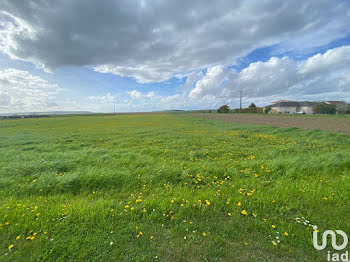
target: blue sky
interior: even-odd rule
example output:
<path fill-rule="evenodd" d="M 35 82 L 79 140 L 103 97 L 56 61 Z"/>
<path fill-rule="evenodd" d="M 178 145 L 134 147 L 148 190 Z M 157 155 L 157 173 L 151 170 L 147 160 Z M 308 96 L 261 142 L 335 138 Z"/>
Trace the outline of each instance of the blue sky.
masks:
<path fill-rule="evenodd" d="M 243 90 L 245 107 L 252 102 L 262 106 L 279 99 L 308 100 L 345 100 L 350 102 L 350 5 L 348 1 L 291 1 L 287 2 L 250 0 L 239 3 L 224 1 L 203 5 L 202 1 L 178 1 L 174 2 L 148 1 L 88 1 L 80 2 L 61 0 L 51 3 L 44 1 L 27 1 L 23 2 L 4 0 L 0 5 L 0 113 L 60 110 L 81 110 L 97 112 L 112 112 L 115 106 L 117 112 L 215 108 L 226 102 L 232 107 L 238 107 L 239 90 Z"/>

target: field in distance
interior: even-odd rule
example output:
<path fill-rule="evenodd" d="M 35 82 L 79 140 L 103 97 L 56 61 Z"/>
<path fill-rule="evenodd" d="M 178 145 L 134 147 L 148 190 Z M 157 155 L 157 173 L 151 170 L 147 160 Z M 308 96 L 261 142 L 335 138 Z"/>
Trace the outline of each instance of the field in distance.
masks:
<path fill-rule="evenodd" d="M 123 261 L 325 261 L 327 251 L 317 251 L 312 244 L 312 233 L 316 228 L 322 232 L 328 229 L 350 232 L 349 202 L 350 198 L 350 136 L 314 130 L 238 124 L 179 114 L 145 114 L 141 115 L 86 116 L 9 120 L 0 120 L 0 261 L 58 261 L 78 260 Z"/>
<path fill-rule="evenodd" d="M 204 113 L 196 114 L 191 114 L 194 116 L 224 121 L 240 123 L 247 124 L 255 124 L 275 126 L 284 127 L 296 127 L 307 130 L 312 129 L 318 129 L 327 131 L 334 132 L 342 133 L 350 135 L 350 115 L 290 115 L 286 114 L 280 115 L 254 114 L 246 114 L 248 113 L 240 114 L 224 114 L 210 113 L 212 114 Z"/>

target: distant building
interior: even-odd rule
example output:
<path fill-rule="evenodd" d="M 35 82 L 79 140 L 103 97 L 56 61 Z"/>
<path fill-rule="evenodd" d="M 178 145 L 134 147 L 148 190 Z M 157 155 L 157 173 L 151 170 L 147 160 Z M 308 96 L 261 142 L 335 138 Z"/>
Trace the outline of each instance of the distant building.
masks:
<path fill-rule="evenodd" d="M 342 106 L 347 105 L 346 102 L 342 101 L 325 101 L 324 103 L 329 105 L 338 106 Z"/>
<path fill-rule="evenodd" d="M 313 102 L 303 101 L 302 102 L 292 101 L 281 100 L 279 101 L 274 103 L 270 105 L 271 109 L 269 112 L 271 114 L 313 114 L 313 107 L 316 103 L 317 102 Z"/>

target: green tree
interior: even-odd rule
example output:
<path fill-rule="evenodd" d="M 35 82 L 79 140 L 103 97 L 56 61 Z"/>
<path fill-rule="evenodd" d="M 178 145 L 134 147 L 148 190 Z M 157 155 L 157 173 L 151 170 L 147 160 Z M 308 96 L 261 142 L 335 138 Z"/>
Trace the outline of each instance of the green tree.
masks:
<path fill-rule="evenodd" d="M 334 105 L 330 105 L 323 103 L 318 103 L 313 106 L 313 113 L 316 114 L 335 114 L 336 112 L 336 107 Z"/>
<path fill-rule="evenodd" d="M 271 105 L 265 107 L 265 111 L 264 111 L 267 115 L 271 109 Z"/>
<path fill-rule="evenodd" d="M 221 106 L 220 107 L 217 111 L 219 112 L 217 113 L 229 113 L 230 111 L 230 109 L 228 105 L 226 104 Z"/>

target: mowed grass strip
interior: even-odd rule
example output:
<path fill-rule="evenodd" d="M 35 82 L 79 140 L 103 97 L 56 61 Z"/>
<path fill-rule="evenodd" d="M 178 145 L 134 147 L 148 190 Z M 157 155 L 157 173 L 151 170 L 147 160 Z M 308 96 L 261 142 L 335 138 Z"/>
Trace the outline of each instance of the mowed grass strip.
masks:
<path fill-rule="evenodd" d="M 350 196 L 350 137 L 316 130 L 304 131 L 294 128 L 283 128 L 235 124 L 174 114 L 153 115 L 85 116 L 0 121 L 0 261 L 52 261 L 57 260 L 136 261 L 321 261 L 326 258 L 327 252 L 317 251 L 312 246 L 312 233 L 316 225 L 321 232 L 328 229 L 340 229 L 350 234 L 349 204 Z"/>

